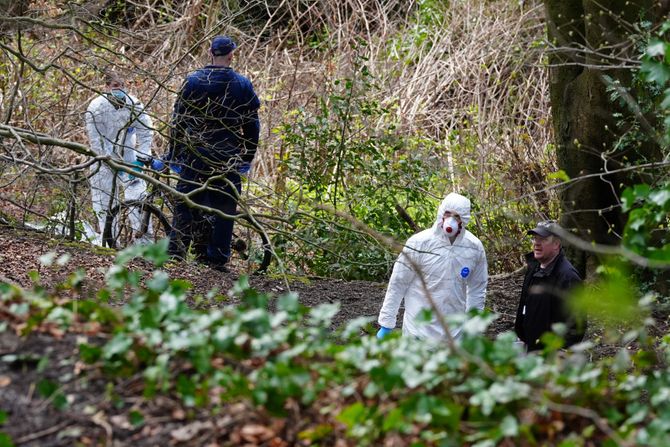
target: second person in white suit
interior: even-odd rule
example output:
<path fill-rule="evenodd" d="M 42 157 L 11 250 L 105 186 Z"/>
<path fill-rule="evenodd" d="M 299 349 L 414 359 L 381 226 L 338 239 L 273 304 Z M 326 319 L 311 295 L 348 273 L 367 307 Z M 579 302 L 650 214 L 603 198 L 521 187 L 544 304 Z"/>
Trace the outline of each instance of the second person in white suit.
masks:
<path fill-rule="evenodd" d="M 446 334 L 436 315 L 428 322 L 422 321 L 421 315 L 424 310 L 432 310 L 428 296 L 432 297 L 441 315 L 451 315 L 484 308 L 488 278 L 487 260 L 482 242 L 465 228 L 470 219 L 471 201 L 458 193 L 449 193 L 439 207 L 434 225 L 408 239 L 394 266 L 382 307 L 379 314 L 378 322 L 381 327 L 377 335 L 381 339 L 395 327 L 399 308 L 404 299 L 403 334 L 425 339 L 445 339 Z M 458 339 L 461 331 L 460 327 L 450 327 L 451 336 Z"/>
<path fill-rule="evenodd" d="M 105 74 L 106 91 L 94 98 L 89 105 L 85 114 L 86 128 L 91 148 L 97 155 L 106 155 L 129 164 L 142 164 L 137 160 L 150 157 L 153 135 L 152 122 L 143 105 L 137 98 L 126 91 L 124 79 L 114 71 L 108 70 Z M 123 172 L 115 172 L 106 163 L 97 163 L 91 166 L 92 172 L 90 179 L 93 210 L 97 217 L 98 231 L 103 234 L 108 210 L 118 203 L 119 190 L 123 189 L 125 200 L 139 200 L 145 195 L 147 186 L 145 181 Z M 139 230 L 140 224 L 139 210 L 130 216 L 132 226 L 135 231 Z M 112 232 L 116 231 L 114 222 Z"/>

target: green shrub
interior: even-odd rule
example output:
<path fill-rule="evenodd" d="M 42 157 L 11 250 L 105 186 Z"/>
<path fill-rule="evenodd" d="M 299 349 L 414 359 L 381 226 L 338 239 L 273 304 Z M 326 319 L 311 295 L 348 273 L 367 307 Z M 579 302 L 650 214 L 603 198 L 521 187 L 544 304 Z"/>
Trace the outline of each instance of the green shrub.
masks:
<path fill-rule="evenodd" d="M 63 329 L 94 322 L 109 336 L 103 344 L 81 343 L 79 356 L 111 380 L 141 374 L 146 398 L 162 394 L 177 395 L 186 406 L 196 406 L 216 413 L 231 402 L 249 402 L 280 418 L 290 417 L 287 408 L 299 408 L 300 439 L 322 443 L 342 436 L 359 445 L 379 445 L 399 439 L 406 444 L 431 446 L 516 444 L 605 445 L 664 445 L 670 442 L 670 424 L 667 394 L 670 389 L 670 373 L 663 366 L 670 356 L 670 339 L 655 340 L 648 336 L 649 318 L 640 318 L 641 326 L 630 327 L 621 342 L 639 344 L 634 353 L 623 347 L 612 357 L 589 361 L 590 342 L 584 343 L 567 352 L 559 351 L 562 341 L 555 337 L 543 353 L 523 355 L 509 331 L 491 339 L 482 334 L 497 316 L 488 313 L 448 316 L 448 325 L 462 325 L 463 338 L 455 345 L 423 341 L 393 335 L 382 341 L 367 334 L 369 319 L 356 319 L 332 332 L 331 323 L 340 306 L 328 303 L 312 308 L 303 307 L 294 293 L 275 298 L 250 288 L 243 276 L 230 292 L 240 303 L 202 311 L 185 305 L 189 283 L 169 279 L 160 267 L 166 260 L 166 242 L 156 246 L 135 246 L 120 253 L 114 266 L 106 273 L 106 284 L 97 295 L 104 300 L 122 298 L 127 302 L 117 309 L 91 298 L 73 301 L 47 296 L 36 275 L 34 291 L 0 284 L 0 309 L 14 321 L 28 321 L 23 334 L 47 324 L 57 324 Z M 158 267 L 147 279 L 127 268 L 128 261 L 140 255 Z M 648 298 L 636 303 L 635 288 L 614 286 L 622 299 L 648 315 Z M 589 292 L 594 302 L 607 302 L 612 288 L 593 287 Z M 67 292 L 83 279 L 76 274 L 56 290 Z M 41 388 L 46 396 L 54 396 L 55 384 L 45 382 Z M 611 314 L 614 323 L 628 321 L 628 313 Z M 609 275 L 626 284 L 626 274 Z M 143 416 L 136 411 L 133 420 L 141 425 Z M 42 261 L 53 262 L 54 256 Z"/>
<path fill-rule="evenodd" d="M 350 278 L 379 279 L 385 277 L 395 256 L 373 238 L 354 230 L 350 224 L 334 217 L 319 207 L 326 206 L 333 210 L 343 212 L 377 232 L 402 239 L 411 235 L 415 229 L 398 214 L 398 207 L 404 209 L 420 229 L 432 225 L 440 198 L 433 197 L 432 192 L 445 189 L 450 180 L 438 155 L 439 144 L 423 136 L 399 137 L 391 104 L 384 104 L 375 98 L 374 80 L 365 63 L 359 61 L 351 78 L 336 80 L 330 87 L 328 96 L 320 99 L 317 111 L 296 110 L 289 114 L 290 120 L 275 129 L 283 141 L 284 157 L 279 161 L 285 195 L 277 200 L 291 215 L 290 226 L 282 236 L 276 236 L 275 244 L 281 251 L 281 256 L 294 266 L 320 275 Z"/>

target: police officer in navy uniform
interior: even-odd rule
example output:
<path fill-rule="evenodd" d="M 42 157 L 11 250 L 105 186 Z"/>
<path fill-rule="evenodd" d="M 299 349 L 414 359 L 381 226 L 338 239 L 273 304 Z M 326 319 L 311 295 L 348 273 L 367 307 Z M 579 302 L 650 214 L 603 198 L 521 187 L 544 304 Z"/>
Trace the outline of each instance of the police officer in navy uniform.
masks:
<path fill-rule="evenodd" d="M 188 193 L 198 188 L 204 189 L 191 196 L 195 203 L 217 209 L 228 215 L 236 215 L 238 195 L 241 191 L 241 176 L 248 173 L 258 146 L 260 127 L 258 112 L 260 102 L 249 79 L 232 70 L 231 63 L 237 45 L 229 36 L 217 36 L 212 40 L 210 51 L 212 63 L 187 75 L 176 101 L 172 121 L 169 150 L 166 158 L 173 170 L 179 172 L 180 180 L 176 188 L 179 192 Z M 230 256 L 233 221 L 214 214 L 208 215 L 191 208 L 184 201 L 179 201 L 176 206 L 172 231 L 170 235 L 170 254 L 183 257 L 192 241 L 196 253 L 202 261 L 219 270 L 226 271 L 225 265 Z M 207 188 L 201 186 L 208 181 Z"/>
<path fill-rule="evenodd" d="M 582 340 L 586 326 L 586 319 L 572 313 L 569 304 L 569 292 L 582 281 L 577 271 L 566 257 L 562 248 L 562 243 L 557 231 L 559 225 L 554 221 L 543 221 L 527 232 L 532 238 L 534 250 L 526 255 L 528 266 L 525 276 L 515 322 L 515 331 L 520 340 L 524 342 L 529 351 L 542 349 L 541 335 L 552 330 L 552 324 L 563 323 L 568 327 L 564 338 L 566 348 Z"/>

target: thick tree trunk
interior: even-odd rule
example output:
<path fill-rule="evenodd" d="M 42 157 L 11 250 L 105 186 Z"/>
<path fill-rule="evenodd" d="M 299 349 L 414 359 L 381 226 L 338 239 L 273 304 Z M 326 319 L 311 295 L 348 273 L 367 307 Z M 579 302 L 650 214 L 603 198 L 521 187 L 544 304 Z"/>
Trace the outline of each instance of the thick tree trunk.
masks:
<path fill-rule="evenodd" d="M 550 90 L 558 165 L 575 181 L 564 188 L 561 197 L 563 213 L 560 220 L 564 227 L 574 230 L 584 239 L 605 244 L 617 244 L 626 219 L 620 210 L 619 199 L 621 189 L 635 180 L 630 175 L 623 173 L 598 176 L 645 158 L 657 156 L 658 147 L 652 142 L 633 148 L 620 145 L 620 138 L 626 130 L 618 127 L 614 112 L 627 116 L 632 115 L 629 109 L 611 101 L 607 77 L 619 82 L 625 89 L 631 87 L 632 71 L 620 63 L 621 58 L 636 59 L 636 54 L 630 38 L 633 24 L 640 20 L 647 10 L 651 15 L 652 0 L 621 0 L 602 2 L 591 0 L 545 0 L 549 40 L 557 49 L 550 54 L 551 75 Z M 572 250 L 571 257 L 581 274 L 585 274 L 593 261 L 589 254 Z"/>

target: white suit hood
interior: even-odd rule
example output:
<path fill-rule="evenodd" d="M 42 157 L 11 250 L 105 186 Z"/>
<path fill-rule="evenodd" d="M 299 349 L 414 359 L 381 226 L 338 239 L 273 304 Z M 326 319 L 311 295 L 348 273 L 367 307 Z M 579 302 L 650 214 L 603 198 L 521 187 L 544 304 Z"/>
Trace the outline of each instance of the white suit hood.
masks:
<path fill-rule="evenodd" d="M 441 225 L 443 216 L 446 211 L 449 211 L 460 215 L 463 226 L 464 227 L 468 224 L 471 218 L 471 203 L 469 199 L 457 193 L 450 193 L 442 201 L 438 209 L 435 225 L 439 226 Z"/>
<path fill-rule="evenodd" d="M 484 248 L 480 240 L 463 227 L 470 221 L 470 200 L 460 194 L 452 193 L 445 197 L 438 209 L 436 221 L 432 227 L 411 237 L 406 243 L 394 266 L 382 307 L 377 321 L 382 327 L 395 328 L 399 306 L 404 300 L 403 334 L 421 338 L 440 339 L 447 337 L 434 314 L 430 322 L 423 322 L 420 318 L 424 310 L 432 310 L 428 297 L 432 297 L 440 313 L 447 315 L 467 312 L 472 309 L 484 309 L 488 277 L 487 262 Z M 443 213 L 447 210 L 459 214 L 464 225 L 452 243 L 441 227 Z M 460 334 L 460 327 L 450 327 L 451 335 L 457 338 Z"/>

